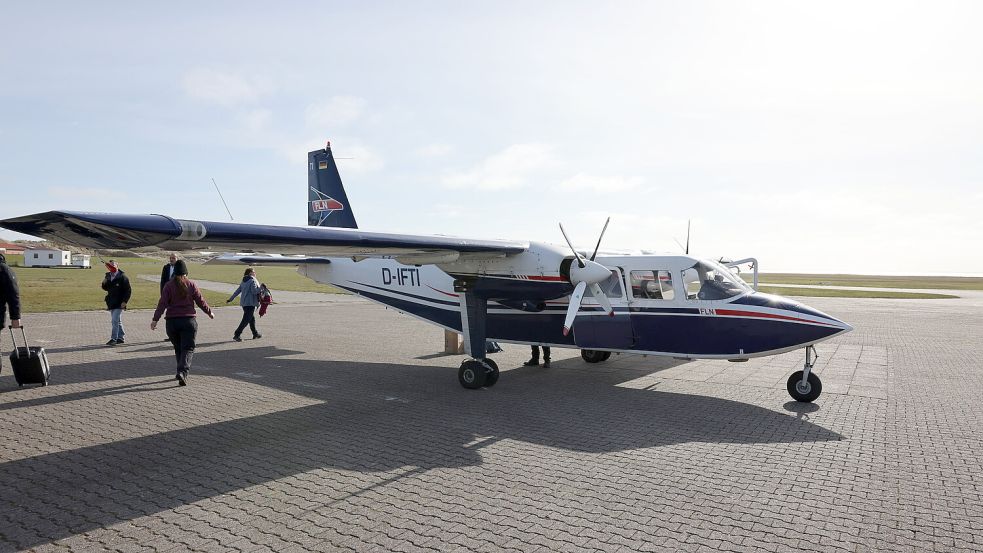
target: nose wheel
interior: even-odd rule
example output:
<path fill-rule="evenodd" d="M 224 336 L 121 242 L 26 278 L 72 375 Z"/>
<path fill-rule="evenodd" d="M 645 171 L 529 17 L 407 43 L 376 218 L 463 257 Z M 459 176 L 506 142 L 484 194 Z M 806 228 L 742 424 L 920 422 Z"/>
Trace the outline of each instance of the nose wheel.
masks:
<path fill-rule="evenodd" d="M 810 403 L 817 399 L 821 394 L 822 388 L 821 380 L 812 370 L 818 357 L 815 351 L 815 347 L 811 345 L 806 347 L 806 358 L 803 370 L 793 373 L 789 378 L 787 382 L 787 391 L 794 400 L 800 402 Z"/>

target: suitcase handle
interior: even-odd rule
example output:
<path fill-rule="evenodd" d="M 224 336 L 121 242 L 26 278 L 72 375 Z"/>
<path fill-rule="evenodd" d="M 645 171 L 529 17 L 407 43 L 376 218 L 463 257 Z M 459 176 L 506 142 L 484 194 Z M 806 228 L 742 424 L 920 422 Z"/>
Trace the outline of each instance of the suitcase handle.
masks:
<path fill-rule="evenodd" d="M 15 353 L 15 357 L 19 359 L 20 357 L 18 348 L 13 330 L 13 325 L 7 325 L 13 342 L 13 348 Z M 20 327 L 26 348 L 29 350 L 29 345 L 25 329 L 22 324 Z"/>

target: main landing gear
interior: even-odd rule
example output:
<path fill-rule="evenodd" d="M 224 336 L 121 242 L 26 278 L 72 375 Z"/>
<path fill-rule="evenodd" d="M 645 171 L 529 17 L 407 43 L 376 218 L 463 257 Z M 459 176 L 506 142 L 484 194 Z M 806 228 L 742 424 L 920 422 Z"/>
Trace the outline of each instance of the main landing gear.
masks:
<path fill-rule="evenodd" d="M 463 362 L 459 370 L 459 381 L 462 386 L 469 389 L 475 389 L 483 387 L 493 387 L 498 381 L 500 372 L 498 366 L 493 360 L 485 358 L 486 359 L 468 359 Z"/>
<path fill-rule="evenodd" d="M 583 360 L 588 363 L 597 363 L 605 361 L 610 358 L 612 352 L 585 349 L 581 349 L 581 355 Z"/>
<path fill-rule="evenodd" d="M 810 403 L 817 399 L 820 395 L 822 390 L 822 385 L 820 379 L 812 370 L 818 357 L 814 346 L 810 345 L 805 350 L 806 358 L 804 366 L 802 371 L 797 371 L 790 376 L 787 382 L 787 390 L 791 397 L 796 401 Z"/>

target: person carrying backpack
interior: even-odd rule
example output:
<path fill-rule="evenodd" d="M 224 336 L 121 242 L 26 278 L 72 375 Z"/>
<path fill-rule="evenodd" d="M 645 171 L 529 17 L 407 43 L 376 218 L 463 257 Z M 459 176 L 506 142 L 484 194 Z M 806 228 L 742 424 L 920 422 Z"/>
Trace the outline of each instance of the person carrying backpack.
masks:
<path fill-rule="evenodd" d="M 247 325 L 249 326 L 254 340 L 263 337 L 257 330 L 254 315 L 256 308 L 259 304 L 260 287 L 256 277 L 256 273 L 254 269 L 250 267 L 245 270 L 242 282 L 226 303 L 230 303 L 238 296 L 240 296 L 240 305 L 243 310 L 243 315 L 239 325 L 234 333 L 233 340 L 241 343 L 241 334 Z"/>

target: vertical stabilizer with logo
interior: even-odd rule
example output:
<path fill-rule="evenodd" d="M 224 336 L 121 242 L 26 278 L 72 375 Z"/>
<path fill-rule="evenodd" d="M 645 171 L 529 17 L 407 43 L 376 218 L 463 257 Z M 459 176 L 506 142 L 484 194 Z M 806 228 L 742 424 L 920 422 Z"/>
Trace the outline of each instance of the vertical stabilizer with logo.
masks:
<path fill-rule="evenodd" d="M 309 152 L 308 157 L 309 180 L 308 185 L 308 226 L 314 226 L 352 228 L 358 228 L 338 171 L 329 142 L 324 149 Z"/>

